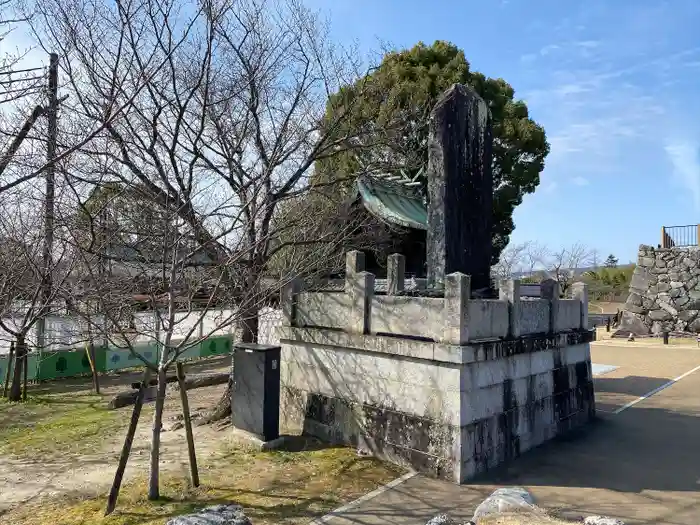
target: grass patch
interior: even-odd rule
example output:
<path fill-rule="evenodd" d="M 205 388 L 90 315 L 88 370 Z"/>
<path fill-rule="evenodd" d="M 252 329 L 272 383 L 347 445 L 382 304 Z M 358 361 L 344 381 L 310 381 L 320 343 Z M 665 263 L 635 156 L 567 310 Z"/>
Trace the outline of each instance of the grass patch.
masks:
<path fill-rule="evenodd" d="M 93 453 L 100 440 L 122 426 L 116 411 L 109 411 L 100 396 L 78 393 L 52 395 L 30 396 L 26 402 L 11 403 L 5 399 L 0 399 L 0 453 L 22 457 Z"/>
<path fill-rule="evenodd" d="M 103 516 L 105 497 L 89 498 L 75 497 L 40 501 L 14 510 L 0 518 L 0 523 L 21 523 L 30 525 L 162 525 L 171 517 L 219 503 L 236 503 L 242 505 L 254 524 L 305 523 L 403 474 L 400 468 L 382 463 L 374 459 L 358 457 L 353 449 L 345 448 L 319 448 L 299 451 L 252 452 L 230 447 L 213 457 L 205 458 L 200 470 L 202 486 L 196 489 L 187 486 L 185 474 L 172 473 L 161 476 L 161 501 L 149 502 L 146 498 L 146 479 L 141 478 L 124 486 L 115 513 L 107 518 Z"/>

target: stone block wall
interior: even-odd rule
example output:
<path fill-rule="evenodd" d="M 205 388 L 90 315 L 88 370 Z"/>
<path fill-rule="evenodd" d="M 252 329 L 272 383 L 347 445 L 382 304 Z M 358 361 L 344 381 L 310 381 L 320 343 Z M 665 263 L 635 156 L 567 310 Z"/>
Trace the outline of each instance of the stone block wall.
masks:
<path fill-rule="evenodd" d="M 594 407 L 589 344 L 594 334 L 588 330 L 586 286 L 577 286 L 572 301 L 560 300 L 557 286 L 544 286 L 541 299 L 522 298 L 517 280 L 502 283 L 500 300 L 471 300 L 468 277 L 455 273 L 447 277 L 444 297 L 373 296 L 372 276 L 363 273 L 360 255 L 349 254 L 348 298 L 343 315 L 333 315 L 333 319 L 346 319 L 344 328 L 304 325 L 308 313 L 299 316 L 297 299 L 303 292 L 292 282 L 283 295 L 283 325 L 278 331 L 282 345 L 283 423 L 329 440 L 356 445 L 379 456 L 454 482 L 463 482 L 593 418 Z"/>
<path fill-rule="evenodd" d="M 650 246 L 640 245 L 637 264 L 630 285 L 630 292 L 625 304 L 619 331 L 621 336 L 633 333 L 638 335 L 668 331 L 679 331 L 700 332 L 700 248 L 694 247 L 658 249 Z"/>

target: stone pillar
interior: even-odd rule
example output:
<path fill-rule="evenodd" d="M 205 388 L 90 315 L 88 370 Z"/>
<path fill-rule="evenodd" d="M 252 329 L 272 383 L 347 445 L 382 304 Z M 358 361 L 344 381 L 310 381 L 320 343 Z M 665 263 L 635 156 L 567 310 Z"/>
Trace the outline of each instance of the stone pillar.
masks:
<path fill-rule="evenodd" d="M 469 338 L 468 321 L 468 306 L 471 293 L 471 277 L 462 273 L 456 272 L 446 276 L 444 284 L 445 288 L 444 298 L 445 304 L 445 321 L 444 334 L 442 342 L 453 344 L 466 344 Z"/>
<path fill-rule="evenodd" d="M 301 281 L 297 278 L 292 279 L 283 286 L 281 292 L 282 314 L 282 326 L 296 326 L 296 315 L 297 297 L 301 290 Z"/>
<path fill-rule="evenodd" d="M 349 282 L 359 273 L 365 270 L 365 254 L 360 251 L 355 250 L 347 252 L 346 257 L 345 282 L 345 290 L 348 291 Z"/>
<path fill-rule="evenodd" d="M 405 285 L 405 257 L 401 254 L 392 254 L 388 257 L 387 274 L 387 293 L 390 295 L 396 295 L 404 291 Z"/>
<path fill-rule="evenodd" d="M 581 305 L 581 317 L 580 328 L 583 330 L 589 330 L 588 309 L 588 287 L 587 283 L 577 282 L 572 284 L 572 296 L 580 301 Z"/>
<path fill-rule="evenodd" d="M 350 298 L 350 308 L 347 328 L 349 333 L 357 333 L 366 334 L 370 332 L 370 318 L 371 300 L 374 293 L 375 282 L 375 278 L 374 274 L 364 271 L 365 265 L 365 257 L 363 252 L 357 251 L 349 251 L 346 256 L 345 292 Z"/>
<path fill-rule="evenodd" d="M 486 103 L 472 88 L 456 83 L 443 94 L 431 112 L 429 127 L 428 180 L 428 212 L 427 255 L 428 287 L 443 288 L 445 276 L 451 273 L 460 272 L 471 276 L 471 288 L 475 291 L 491 288 L 490 272 L 492 249 L 493 199 L 493 183 L 491 167 L 492 151 L 492 128 L 490 112 Z"/>
<path fill-rule="evenodd" d="M 553 279 L 548 279 L 543 281 L 542 280 L 540 292 L 541 298 L 546 299 L 550 302 L 550 326 L 549 333 L 557 333 L 559 330 L 559 310 L 560 290 L 559 283 Z"/>
<path fill-rule="evenodd" d="M 521 298 L 520 293 L 520 280 L 514 280 L 501 280 L 499 288 L 499 298 L 502 300 L 507 300 L 509 303 L 509 336 L 515 338 L 519 337 L 521 335 L 520 324 Z"/>

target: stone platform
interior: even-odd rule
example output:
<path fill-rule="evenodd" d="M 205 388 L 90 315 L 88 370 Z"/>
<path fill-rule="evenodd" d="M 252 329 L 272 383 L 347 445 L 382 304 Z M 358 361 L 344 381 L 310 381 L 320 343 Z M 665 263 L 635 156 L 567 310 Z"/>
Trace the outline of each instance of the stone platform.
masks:
<path fill-rule="evenodd" d="M 302 426 L 306 432 L 331 441 L 347 443 L 432 476 L 462 483 L 592 419 L 595 413 L 589 345 L 594 335 L 588 328 L 586 286 L 576 287 L 573 299 L 559 299 L 558 287 L 545 282 L 541 298 L 521 298 L 518 281 L 503 282 L 499 299 L 471 299 L 469 276 L 454 273 L 446 277 L 443 297 L 401 296 L 403 275 L 388 287 L 395 295 L 375 295 L 373 275 L 363 271 L 362 253 L 348 253 L 344 292 L 303 292 L 296 283 L 287 288 L 283 307 L 285 324 L 280 333 L 282 348 L 282 412 L 285 424 Z"/>

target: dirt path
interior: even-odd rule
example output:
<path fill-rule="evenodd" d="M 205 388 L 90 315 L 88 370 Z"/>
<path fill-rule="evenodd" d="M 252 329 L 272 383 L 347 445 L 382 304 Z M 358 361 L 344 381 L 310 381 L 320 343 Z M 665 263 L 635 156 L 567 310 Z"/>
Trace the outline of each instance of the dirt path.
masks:
<path fill-rule="evenodd" d="M 131 415 L 131 406 L 118 410 L 123 417 L 122 430 L 105 440 L 101 449 L 92 455 L 60 458 L 53 457 L 11 458 L 0 456 L 0 513 L 16 505 L 31 501 L 40 497 L 78 493 L 85 495 L 105 494 L 111 484 L 122 445 L 127 423 Z M 163 472 L 182 471 L 185 476 L 188 471 L 187 449 L 184 429 L 170 430 L 181 410 L 179 392 L 169 388 L 165 406 L 161 453 L 161 467 Z M 148 472 L 148 463 L 152 413 L 152 405 L 146 405 L 142 413 L 125 477 L 126 481 Z M 203 426 L 194 428 L 197 456 L 200 462 L 220 453 L 230 434 L 220 427 Z M 214 406 L 224 391 L 225 385 L 188 390 L 191 413 L 203 412 Z M 128 384 L 139 375 L 123 374 L 121 378 L 106 380 L 103 395 L 108 398 L 115 393 L 129 388 Z M 70 383 L 41 385 L 41 389 L 71 388 L 73 392 L 90 391 L 85 388 L 81 391 L 81 381 L 75 380 Z M 217 367 L 209 363 L 199 367 L 199 371 L 224 371 L 225 367 Z M 84 380 L 82 386 L 88 388 L 89 382 Z"/>

